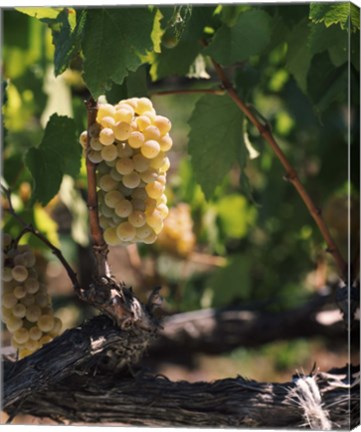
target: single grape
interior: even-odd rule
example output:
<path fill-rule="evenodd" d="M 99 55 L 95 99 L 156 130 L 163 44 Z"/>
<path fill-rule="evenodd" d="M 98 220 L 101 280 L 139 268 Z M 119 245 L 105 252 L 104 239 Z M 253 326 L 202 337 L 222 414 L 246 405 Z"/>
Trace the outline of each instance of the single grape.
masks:
<path fill-rule="evenodd" d="M 112 129 L 115 125 L 115 121 L 113 117 L 109 116 L 104 116 L 100 121 L 101 126 L 104 128 L 108 128 Z"/>
<path fill-rule="evenodd" d="M 139 188 L 134 189 L 132 196 L 132 199 L 146 200 L 148 196 L 144 188 L 143 188 L 137 187 Z"/>
<path fill-rule="evenodd" d="M 47 314 L 45 315 L 41 315 L 38 320 L 37 324 L 40 330 L 44 332 L 48 332 L 49 331 L 53 328 L 54 324 L 54 317 L 51 315 Z"/>
<path fill-rule="evenodd" d="M 41 346 L 46 344 L 52 341 L 53 338 L 52 337 L 48 335 L 43 335 L 45 336 L 42 336 L 39 342 L 41 345 Z"/>
<path fill-rule="evenodd" d="M 158 114 L 155 118 L 154 122 L 155 126 L 159 129 L 160 133 L 162 136 L 167 134 L 170 131 L 171 127 L 171 123 L 169 119 L 163 116 L 159 115 Z"/>
<path fill-rule="evenodd" d="M 143 133 L 139 131 L 134 131 L 130 133 L 128 140 L 129 146 L 133 148 L 133 149 L 137 149 L 141 147 L 143 144 L 145 140 Z"/>
<path fill-rule="evenodd" d="M 6 326 L 9 332 L 12 333 L 23 327 L 23 320 L 19 318 L 13 316 L 8 319 L 7 318 Z"/>
<path fill-rule="evenodd" d="M 35 295 L 35 303 L 41 307 L 46 307 L 49 303 L 49 298 L 47 294 L 45 293 L 40 292 Z"/>
<path fill-rule="evenodd" d="M 80 135 L 79 140 L 80 145 L 85 149 L 87 145 L 87 138 L 88 136 L 87 131 L 83 131 Z"/>
<path fill-rule="evenodd" d="M 141 173 L 140 172 L 140 177 L 143 182 L 147 183 L 151 183 L 157 180 L 158 176 L 157 170 L 150 168 L 145 171 Z"/>
<path fill-rule="evenodd" d="M 146 204 L 144 199 L 135 199 L 133 198 L 131 202 L 132 202 L 133 209 L 136 210 L 141 211 L 145 211 L 146 207 Z"/>
<path fill-rule="evenodd" d="M 154 232 L 153 231 L 150 235 L 143 239 L 143 242 L 146 244 L 152 244 L 156 241 L 157 237 L 156 233 Z"/>
<path fill-rule="evenodd" d="M 96 151 L 101 151 L 103 147 L 103 146 L 97 137 L 92 137 L 90 143 L 90 148 Z"/>
<path fill-rule="evenodd" d="M 26 308 L 23 304 L 19 303 L 15 305 L 12 311 L 14 316 L 18 318 L 22 318 L 25 317 L 26 312 Z"/>
<path fill-rule="evenodd" d="M 109 173 L 109 174 L 114 180 L 118 182 L 122 180 L 122 175 L 116 170 L 116 166 L 115 168 L 111 168 L 110 172 Z"/>
<path fill-rule="evenodd" d="M 116 231 L 117 235 L 122 242 L 128 242 L 133 240 L 136 234 L 136 229 L 128 222 L 121 222 L 116 229 Z"/>
<path fill-rule="evenodd" d="M 149 117 L 147 116 L 138 116 L 135 121 L 138 129 L 142 132 L 143 131 L 149 126 L 151 125 L 151 121 Z"/>
<path fill-rule="evenodd" d="M 160 138 L 158 142 L 162 151 L 165 152 L 169 151 L 172 147 L 173 145 L 173 141 L 169 134 L 166 134 Z"/>
<path fill-rule="evenodd" d="M 168 157 L 166 157 L 164 158 L 164 162 L 163 164 L 159 169 L 160 172 L 163 173 L 167 172 L 170 167 L 170 162 Z"/>
<path fill-rule="evenodd" d="M 34 304 L 35 302 L 35 298 L 33 294 L 27 294 L 25 297 L 20 300 L 21 303 L 27 307 Z"/>
<path fill-rule="evenodd" d="M 150 111 L 146 111 L 142 113 L 142 116 L 144 116 L 148 117 L 151 121 L 151 123 L 154 123 L 155 117 L 156 119 L 156 114 L 154 109 Z"/>
<path fill-rule="evenodd" d="M 106 192 L 116 189 L 116 188 L 118 184 L 109 174 L 106 174 L 101 177 L 100 178 L 98 184 L 101 189 Z"/>
<path fill-rule="evenodd" d="M 139 184 L 140 182 L 140 178 L 139 174 L 134 171 L 126 175 L 124 175 L 123 180 L 123 184 L 128 188 L 132 189 L 136 188 Z"/>
<path fill-rule="evenodd" d="M 133 156 L 133 159 L 134 169 L 140 173 L 144 172 L 149 168 L 150 164 L 150 160 L 142 155 L 143 154 L 137 154 Z"/>
<path fill-rule="evenodd" d="M 143 211 L 135 210 L 128 216 L 128 220 L 131 225 L 136 228 L 138 228 L 146 224 L 146 217 Z"/>
<path fill-rule="evenodd" d="M 17 304 L 17 300 L 18 300 L 14 294 L 10 292 L 8 293 L 3 293 L 2 300 L 2 304 L 7 308 L 11 309 Z"/>
<path fill-rule="evenodd" d="M 114 131 L 114 135 L 116 139 L 121 141 L 126 140 L 129 138 L 130 134 L 132 131 L 130 124 L 120 121 L 121 122 L 117 122 L 113 129 Z"/>
<path fill-rule="evenodd" d="M 143 156 L 149 159 L 153 159 L 154 158 L 159 154 L 160 150 L 160 146 L 158 142 L 159 141 L 151 140 L 147 140 L 143 145 L 140 150 Z"/>
<path fill-rule="evenodd" d="M 139 115 L 147 111 L 151 111 L 153 110 L 153 106 L 152 101 L 147 98 L 143 97 L 138 99 L 137 107 L 135 108 L 135 112 Z"/>
<path fill-rule="evenodd" d="M 13 280 L 12 269 L 8 267 L 4 267 L 3 269 L 2 276 L 2 280 L 5 282 L 9 282 Z"/>
<path fill-rule="evenodd" d="M 160 182 L 158 181 L 154 181 L 154 182 L 147 184 L 145 188 L 147 193 L 149 197 L 155 199 L 159 199 L 163 193 L 164 191 L 164 185 Z"/>
<path fill-rule="evenodd" d="M 25 297 L 27 293 L 27 289 L 26 289 L 25 285 L 17 285 L 14 289 L 13 291 L 14 295 L 17 299 L 21 299 Z"/>
<path fill-rule="evenodd" d="M 123 175 L 127 175 L 133 172 L 134 168 L 134 163 L 132 159 L 128 158 L 121 158 L 117 160 L 116 165 L 116 169 L 118 173 Z"/>
<path fill-rule="evenodd" d="M 168 216 L 169 212 L 169 210 L 166 204 L 165 204 L 162 203 L 157 206 L 157 210 L 161 213 L 163 219 L 164 219 Z"/>
<path fill-rule="evenodd" d="M 157 140 L 159 139 L 161 135 L 159 130 L 156 126 L 152 125 L 150 125 L 145 128 L 143 132 L 145 140 Z"/>
<path fill-rule="evenodd" d="M 25 344 L 29 339 L 29 331 L 25 328 L 19 328 L 13 333 L 13 337 L 16 342 L 20 344 Z"/>
<path fill-rule="evenodd" d="M 26 312 L 25 317 L 28 321 L 32 323 L 37 322 L 42 313 L 41 311 L 41 307 L 37 304 L 31 304 L 33 305 L 29 305 L 26 309 Z"/>
<path fill-rule="evenodd" d="M 132 121 L 134 113 L 134 110 L 128 105 L 125 105 L 121 106 L 116 110 L 115 115 L 114 117 L 116 122 L 124 122 L 129 123 Z"/>
<path fill-rule="evenodd" d="M 127 158 L 132 156 L 133 154 L 133 150 L 127 143 L 121 142 L 122 143 L 117 143 L 118 156 L 121 158 Z"/>
<path fill-rule="evenodd" d="M 39 283 L 37 279 L 32 277 L 29 277 L 25 282 L 25 286 L 26 290 L 29 294 L 33 294 L 36 293 L 39 289 Z"/>
<path fill-rule="evenodd" d="M 117 148 L 114 144 L 107 146 L 103 147 L 101 151 L 101 155 L 103 159 L 104 160 L 108 162 L 110 161 L 114 161 L 117 158 L 118 154 Z"/>
<path fill-rule="evenodd" d="M 100 152 L 99 151 L 91 150 L 87 153 L 88 160 L 89 159 L 92 163 L 96 164 L 101 163 L 103 159 Z"/>
<path fill-rule="evenodd" d="M 125 199 L 124 199 L 120 201 L 115 208 L 115 213 L 120 217 L 124 218 L 128 217 L 131 213 L 133 209 L 132 204 L 129 200 Z"/>
<path fill-rule="evenodd" d="M 124 196 L 117 190 L 113 190 L 108 192 L 107 192 L 104 197 L 105 204 L 109 207 L 111 208 L 115 208 L 118 205 L 119 201 L 123 200 L 124 198 Z"/>
<path fill-rule="evenodd" d="M 115 227 L 110 227 L 105 229 L 103 234 L 105 242 L 110 245 L 113 246 L 119 245 L 120 243 L 120 241 L 117 235 Z"/>
<path fill-rule="evenodd" d="M 25 261 L 25 266 L 29 268 L 35 267 L 34 266 L 36 262 L 36 259 L 34 253 L 31 251 L 26 251 L 22 254 Z"/>
<path fill-rule="evenodd" d="M 136 230 L 136 234 L 138 238 L 142 240 L 142 239 L 147 238 L 151 234 L 154 232 L 150 226 L 146 224 Z"/>
<path fill-rule="evenodd" d="M 146 221 L 149 226 L 155 230 L 155 228 L 159 227 L 163 222 L 163 218 L 161 212 L 156 209 L 151 213 L 146 214 Z"/>
<path fill-rule="evenodd" d="M 12 268 L 12 275 L 13 279 L 19 282 L 22 282 L 26 280 L 28 276 L 28 271 L 26 267 L 21 265 L 17 265 Z"/>
<path fill-rule="evenodd" d="M 29 329 L 29 336 L 30 340 L 37 341 L 41 338 L 43 334 L 41 330 L 36 326 L 34 326 Z"/>
<path fill-rule="evenodd" d="M 100 143 L 106 146 L 113 144 L 115 138 L 115 134 L 111 128 L 105 128 L 100 131 L 99 138 Z"/>

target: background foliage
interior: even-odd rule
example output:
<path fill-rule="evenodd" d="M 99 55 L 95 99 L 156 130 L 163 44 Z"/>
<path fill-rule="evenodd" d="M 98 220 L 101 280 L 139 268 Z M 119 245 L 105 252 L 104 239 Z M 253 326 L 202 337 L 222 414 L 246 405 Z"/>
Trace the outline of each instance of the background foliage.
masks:
<path fill-rule="evenodd" d="M 282 180 L 283 170 L 271 150 L 226 94 L 157 94 L 160 90 L 219 89 L 219 83 L 209 59 L 210 55 L 225 68 L 239 95 L 266 118 L 286 155 L 297 170 L 302 181 L 320 207 L 343 253 L 347 252 L 348 130 L 347 110 L 349 81 L 358 95 L 359 53 L 359 10 L 351 3 L 311 4 L 181 6 L 80 9 L 66 8 L 20 8 L 4 11 L 3 82 L 4 158 L 3 177 L 12 190 L 17 210 L 62 246 L 66 256 L 79 266 L 79 251 L 88 245 L 88 231 L 84 198 L 86 185 L 85 171 L 77 138 L 87 124 L 83 100 L 91 94 L 95 98 L 104 93 L 111 104 L 125 97 L 150 96 L 158 110 L 172 120 L 175 145 L 171 154 L 172 165 L 167 192 L 171 206 L 184 201 L 190 206 L 198 254 L 209 259 L 203 268 L 192 257 L 178 258 L 158 247 L 140 247 L 142 258 L 154 261 L 152 278 L 143 280 L 135 289 L 149 288 L 157 277 L 163 285 L 168 312 L 235 304 L 257 304 L 259 308 L 272 309 L 288 308 L 300 302 L 334 276 L 332 264 L 324 252 L 324 243 L 302 202 L 290 184 Z M 17 223 L 4 215 L 4 230 L 18 233 Z M 351 139 L 357 144 L 358 129 L 353 127 Z M 209 257 L 225 258 L 215 265 Z M 355 105 L 353 116 L 358 119 L 359 106 Z M 357 195 L 357 185 L 351 185 L 352 192 Z M 65 208 L 66 223 L 60 216 Z"/>

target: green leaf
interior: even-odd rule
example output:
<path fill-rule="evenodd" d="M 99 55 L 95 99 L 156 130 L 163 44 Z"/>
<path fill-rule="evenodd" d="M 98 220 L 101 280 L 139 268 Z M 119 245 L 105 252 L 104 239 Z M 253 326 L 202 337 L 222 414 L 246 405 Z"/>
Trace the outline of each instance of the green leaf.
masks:
<path fill-rule="evenodd" d="M 41 20 L 46 19 L 56 19 L 59 14 L 63 9 L 63 8 L 40 7 L 39 7 L 16 7 L 15 9 L 18 11 L 37 19 Z"/>
<path fill-rule="evenodd" d="M 77 175 L 80 169 L 80 163 L 81 149 L 77 141 L 75 124 L 73 120 L 65 116 L 59 116 L 53 113 L 47 124 L 42 141 L 37 148 L 32 148 L 27 152 L 25 160 L 27 166 L 30 171 L 33 178 L 34 190 L 32 199 L 33 203 L 38 201 L 44 205 L 50 201 L 58 191 L 64 174 L 68 174 L 74 177 Z"/>
<path fill-rule="evenodd" d="M 351 27 L 355 30 L 360 29 L 359 12 L 358 7 L 354 5 L 350 2 L 324 3 L 317 2 L 319 3 L 311 3 L 309 17 L 313 22 L 318 23 L 322 22 L 328 27 L 332 25 L 339 24 L 344 29 L 348 27 L 349 18 L 351 15 Z"/>
<path fill-rule="evenodd" d="M 153 48 L 153 43 L 151 37 L 154 19 L 154 13 L 147 7 L 134 8 L 123 7 L 108 9 L 88 9 L 82 42 L 84 57 L 84 78 L 94 98 L 102 94 L 110 87 L 111 81 L 121 84 L 130 71 L 135 71 L 141 63 L 140 56 L 145 54 Z"/>
<path fill-rule="evenodd" d="M 85 23 L 86 11 L 82 10 L 76 12 L 77 15 L 76 20 L 76 25 L 74 29 L 72 29 L 69 19 L 69 9 L 64 9 L 58 16 L 57 18 L 50 26 L 52 30 L 53 39 L 53 43 L 55 47 L 54 60 L 55 75 L 57 76 L 65 71 L 74 55 L 78 53 L 80 49 L 81 40 Z"/>
<path fill-rule="evenodd" d="M 190 130 L 189 137 L 189 152 L 191 156 L 191 161 L 197 182 L 201 185 L 203 191 L 208 199 L 212 196 L 216 187 L 221 184 L 227 174 L 234 163 L 238 161 L 243 146 L 242 135 L 242 127 L 243 115 L 239 109 L 228 96 L 205 95 L 197 101 L 195 108 L 189 121 Z"/>
<path fill-rule="evenodd" d="M 307 89 L 307 77 L 311 62 L 312 54 L 309 47 L 306 42 L 309 36 L 309 28 L 307 19 L 303 19 L 290 31 L 287 42 L 288 44 L 288 48 L 286 58 L 286 67 L 294 77 L 299 87 L 306 93 Z"/>
<path fill-rule="evenodd" d="M 161 52 L 161 41 L 164 30 L 162 30 L 161 25 L 160 23 L 163 17 L 162 13 L 158 8 L 157 10 L 154 19 L 153 29 L 151 35 L 151 40 L 152 38 L 154 52 L 159 53 Z"/>
<path fill-rule="evenodd" d="M 236 62 L 242 61 L 249 58 L 250 56 L 260 54 L 266 48 L 270 41 L 271 35 L 271 17 L 265 12 L 261 10 L 256 10 L 252 9 L 242 13 L 238 18 L 236 23 L 231 27 L 224 25 L 216 32 L 214 38 L 208 47 L 204 51 L 204 53 L 211 56 L 218 62 L 224 65 L 230 65 Z"/>
<path fill-rule="evenodd" d="M 221 222 L 222 230 L 228 238 L 242 238 L 247 234 L 249 226 L 253 222 L 255 214 L 253 209 L 249 208 L 245 197 L 239 194 L 230 194 L 221 198 L 216 205 L 218 216 Z"/>
<path fill-rule="evenodd" d="M 180 39 L 174 48 L 169 49 L 164 48 L 161 53 L 157 55 L 151 69 L 152 80 L 155 80 L 172 75 L 177 75 L 184 76 L 188 73 L 191 66 L 202 49 L 200 42 L 203 32 L 204 27 L 212 24 L 214 7 L 207 6 L 205 7 L 193 6 L 191 10 L 191 16 L 186 21 L 180 35 Z"/>
<path fill-rule="evenodd" d="M 232 258 L 232 261 L 227 266 L 216 271 L 210 281 L 210 287 L 213 292 L 213 297 L 212 302 L 213 306 L 226 306 L 238 299 L 247 299 L 251 292 L 250 263 L 250 259 L 244 255 L 239 255 Z"/>
<path fill-rule="evenodd" d="M 325 27 L 325 24 L 312 24 L 309 39 L 309 43 L 311 54 L 315 54 L 327 50 L 329 52 L 331 59 L 335 66 L 339 66 L 348 60 L 348 34 L 338 26 Z"/>

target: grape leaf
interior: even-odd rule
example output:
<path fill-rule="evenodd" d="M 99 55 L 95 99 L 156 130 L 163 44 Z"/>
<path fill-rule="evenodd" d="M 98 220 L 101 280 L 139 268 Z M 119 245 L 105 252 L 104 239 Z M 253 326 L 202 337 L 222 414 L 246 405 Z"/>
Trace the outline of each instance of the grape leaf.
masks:
<path fill-rule="evenodd" d="M 318 23 L 322 22 L 328 27 L 335 24 L 339 24 L 344 29 L 348 27 L 348 22 L 350 16 L 351 18 L 351 27 L 355 30 L 360 29 L 359 12 L 358 7 L 349 2 L 338 2 L 333 4 L 316 2 L 310 4 L 310 10 L 309 17 L 313 22 Z"/>
<path fill-rule="evenodd" d="M 201 185 L 203 191 L 207 199 L 211 197 L 216 187 L 221 183 L 233 164 L 239 160 L 239 156 L 242 152 L 243 141 L 242 138 L 242 127 L 243 115 L 239 109 L 227 95 L 220 96 L 212 95 L 206 95 L 198 100 L 189 121 L 190 130 L 189 135 L 189 152 L 191 156 L 191 161 L 197 182 Z"/>
<path fill-rule="evenodd" d="M 88 9 L 82 42 L 82 47 L 84 55 L 84 79 L 95 99 L 111 86 L 111 81 L 121 84 L 130 71 L 135 71 L 141 63 L 140 57 L 153 48 L 151 36 L 155 13 L 148 8 L 127 8 L 123 7 L 108 9 Z"/>
<path fill-rule="evenodd" d="M 217 270 L 211 278 L 210 281 L 210 287 L 213 292 L 212 306 L 226 306 L 236 299 L 246 299 L 249 297 L 251 290 L 250 265 L 250 259 L 245 255 L 238 255 L 233 257 L 230 263 L 225 267 Z"/>
<path fill-rule="evenodd" d="M 224 25 L 219 28 L 209 46 L 205 48 L 204 53 L 211 56 L 218 62 L 224 65 L 230 65 L 236 62 L 242 61 L 252 56 L 260 53 L 266 48 L 270 41 L 271 35 L 271 17 L 265 12 L 261 10 L 248 10 L 241 14 L 238 18 L 236 23 L 231 27 Z"/>
<path fill-rule="evenodd" d="M 325 24 L 312 24 L 309 36 L 309 43 L 311 54 L 319 53 L 325 50 L 328 50 L 332 61 L 335 66 L 339 66 L 348 60 L 348 34 L 338 26 L 325 27 Z"/>
<path fill-rule="evenodd" d="M 15 9 L 18 11 L 37 19 L 41 20 L 46 19 L 53 19 L 57 18 L 58 14 L 63 10 L 63 8 L 59 8 L 55 7 L 56 8 L 48 7 L 16 7 Z"/>
<path fill-rule="evenodd" d="M 59 116 L 53 113 L 47 124 L 42 141 L 37 148 L 31 148 L 26 155 L 25 162 L 32 175 L 34 184 L 32 202 L 38 201 L 44 205 L 58 192 L 64 173 L 74 177 L 78 174 L 80 167 L 81 148 L 77 142 L 76 130 L 74 121 L 66 116 Z"/>
<path fill-rule="evenodd" d="M 69 15 L 70 11 L 68 9 L 64 9 L 50 25 L 51 30 L 52 28 L 53 43 L 55 47 L 54 58 L 54 62 L 55 74 L 56 76 L 64 72 L 72 58 L 80 49 L 81 40 L 85 22 L 86 11 L 82 10 L 76 12 L 76 25 L 74 29 L 72 29 L 69 21 Z M 75 14 L 75 11 L 71 12 Z"/>
<path fill-rule="evenodd" d="M 303 19 L 290 31 L 287 39 L 288 47 L 286 58 L 286 66 L 289 71 L 294 77 L 299 87 L 306 93 L 307 89 L 307 77 L 311 62 L 312 54 L 308 45 L 306 42 L 309 36 L 309 28 L 307 19 Z"/>
<path fill-rule="evenodd" d="M 203 32 L 204 27 L 212 24 L 214 7 L 207 6 L 205 7 L 193 6 L 191 10 L 191 16 L 185 22 L 178 44 L 172 49 L 163 48 L 161 53 L 157 55 L 151 69 L 151 74 L 154 81 L 170 75 L 187 75 L 191 66 L 202 49 L 200 42 Z"/>

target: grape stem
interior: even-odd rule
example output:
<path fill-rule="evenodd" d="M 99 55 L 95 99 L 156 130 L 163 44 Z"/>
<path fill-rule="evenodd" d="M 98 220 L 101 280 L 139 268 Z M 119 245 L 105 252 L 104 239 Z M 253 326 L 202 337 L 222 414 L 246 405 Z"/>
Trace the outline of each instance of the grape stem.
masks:
<path fill-rule="evenodd" d="M 103 237 L 103 233 L 99 223 L 98 206 L 98 202 L 96 190 L 96 165 L 88 159 L 88 154 L 91 148 L 90 143 L 91 138 L 90 131 L 91 127 L 96 123 L 97 111 L 97 104 L 93 98 L 90 98 L 85 102 L 87 110 L 87 133 L 86 156 L 87 186 L 87 202 L 89 217 L 90 232 L 92 241 L 93 252 L 96 260 L 96 276 L 101 277 L 110 277 L 110 272 L 107 257 L 109 250 L 107 245 Z"/>
<path fill-rule="evenodd" d="M 34 235 L 45 244 L 60 261 L 64 267 L 72 283 L 75 290 L 80 291 L 80 285 L 76 274 L 70 265 L 64 257 L 61 251 L 54 245 L 40 232 L 34 228 L 32 224 L 27 224 L 16 212 L 13 206 L 11 196 L 11 191 L 2 184 L 1 185 L 2 190 L 6 197 L 9 206 L 7 210 L 12 216 L 23 228 L 21 232 L 15 241 L 17 243 L 24 234 L 28 232 Z"/>
<path fill-rule="evenodd" d="M 272 134 L 270 125 L 267 121 L 263 123 L 258 119 L 263 117 L 252 107 L 245 104 L 239 96 L 225 73 L 221 65 L 211 58 L 215 70 L 224 88 L 230 97 L 249 120 L 258 130 L 263 139 L 269 144 L 286 171 L 286 180 L 290 182 L 294 186 L 307 208 L 310 214 L 316 223 L 327 245 L 326 251 L 332 255 L 339 271 L 340 276 L 343 280 L 347 280 L 348 265 L 332 237 L 327 225 L 322 217 L 321 210 L 317 208 L 312 199 L 301 182 L 295 169 L 289 161 L 279 146 Z M 207 43 L 202 42 L 204 46 Z"/>

